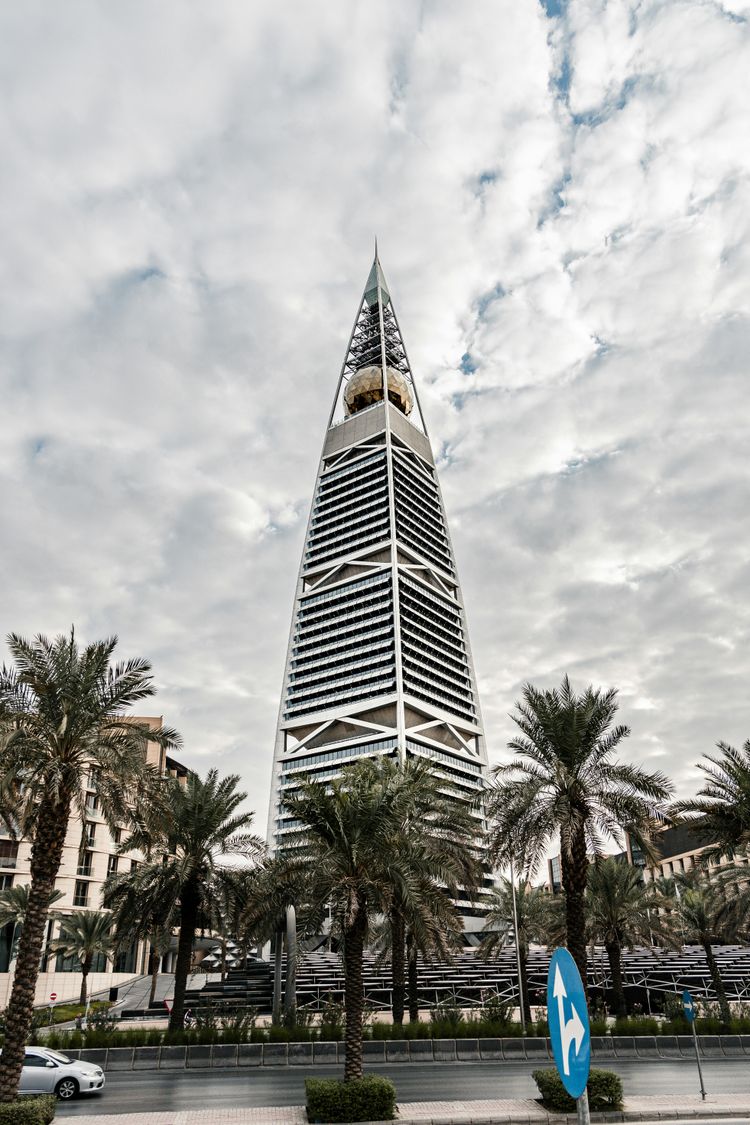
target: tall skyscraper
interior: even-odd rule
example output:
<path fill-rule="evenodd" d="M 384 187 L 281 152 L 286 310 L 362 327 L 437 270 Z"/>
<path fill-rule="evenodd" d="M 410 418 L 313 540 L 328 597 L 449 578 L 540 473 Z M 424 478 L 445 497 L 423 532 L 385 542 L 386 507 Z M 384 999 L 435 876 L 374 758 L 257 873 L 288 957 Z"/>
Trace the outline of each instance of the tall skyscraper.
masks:
<path fill-rule="evenodd" d="M 479 791 L 487 764 L 479 702 L 459 582 L 432 451 L 393 303 L 376 253 L 366 284 L 338 382 L 322 452 L 297 585 L 275 747 L 268 838 L 276 848 L 296 826 L 284 812 L 283 797 L 305 773 L 322 779 L 336 776 L 343 766 L 364 755 L 426 756 L 457 787 L 474 797 Z"/>

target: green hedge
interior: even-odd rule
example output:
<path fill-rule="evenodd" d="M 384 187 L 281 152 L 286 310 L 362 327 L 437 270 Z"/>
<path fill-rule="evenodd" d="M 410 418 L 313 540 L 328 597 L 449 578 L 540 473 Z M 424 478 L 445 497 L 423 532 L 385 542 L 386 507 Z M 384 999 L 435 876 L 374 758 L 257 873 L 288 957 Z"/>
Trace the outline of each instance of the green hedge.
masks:
<path fill-rule="evenodd" d="M 622 1108 L 623 1090 L 621 1078 L 614 1072 L 597 1069 L 591 1069 L 587 1086 L 590 1110 L 617 1110 Z M 566 1091 L 557 1070 L 546 1068 L 533 1071 L 532 1075 L 540 1092 L 543 1104 L 546 1109 L 562 1112 L 575 1112 L 576 1102 Z"/>
<path fill-rule="evenodd" d="M 335 1079 L 319 1079 L 309 1078 L 305 1080 L 308 1121 L 313 1122 L 338 1123 L 384 1121 L 395 1119 L 395 1086 L 390 1080 L 376 1075 L 368 1075 L 362 1078 L 346 1082 Z"/>
<path fill-rule="evenodd" d="M 52 1095 L 23 1099 L 13 1103 L 0 1103 L 0 1125 L 49 1125 L 55 1116 L 56 1100 Z"/>

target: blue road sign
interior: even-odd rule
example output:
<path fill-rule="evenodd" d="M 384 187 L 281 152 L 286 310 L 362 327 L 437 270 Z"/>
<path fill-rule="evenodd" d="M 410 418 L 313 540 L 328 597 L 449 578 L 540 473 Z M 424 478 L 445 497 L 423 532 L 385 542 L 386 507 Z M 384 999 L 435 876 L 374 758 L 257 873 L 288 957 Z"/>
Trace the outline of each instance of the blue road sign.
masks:
<path fill-rule="evenodd" d="M 685 990 L 682 995 L 682 1003 L 685 1017 L 691 1024 L 695 1019 L 695 1004 L 690 992 Z"/>
<path fill-rule="evenodd" d="M 590 1029 L 585 994 L 577 966 L 567 949 L 559 948 L 554 951 L 549 968 L 547 992 L 547 1010 L 549 1030 L 555 1062 L 565 1089 L 574 1098 L 580 1097 L 585 1089 L 590 1071 Z"/>

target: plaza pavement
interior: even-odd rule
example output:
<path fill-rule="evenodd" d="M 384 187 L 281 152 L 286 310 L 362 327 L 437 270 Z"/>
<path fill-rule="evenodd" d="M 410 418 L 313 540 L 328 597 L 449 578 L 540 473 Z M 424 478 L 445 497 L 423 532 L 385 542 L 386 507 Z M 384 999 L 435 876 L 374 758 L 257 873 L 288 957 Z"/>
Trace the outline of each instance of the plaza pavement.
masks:
<path fill-rule="evenodd" d="M 549 1125 L 576 1122 L 576 1115 L 550 1115 L 531 1099 L 493 1099 L 477 1101 L 410 1102 L 399 1105 L 398 1125 L 526 1125 Z M 83 1125 L 308 1125 L 304 1106 L 271 1107 L 227 1108 L 139 1113 L 76 1115 L 75 1119 Z M 704 1103 L 698 1095 L 686 1096 L 664 1095 L 626 1098 L 623 1112 L 591 1113 L 592 1122 L 703 1120 L 712 1118 L 750 1120 L 750 1097 L 746 1094 L 708 1095 Z M 66 1116 L 63 1109 L 57 1120 Z"/>

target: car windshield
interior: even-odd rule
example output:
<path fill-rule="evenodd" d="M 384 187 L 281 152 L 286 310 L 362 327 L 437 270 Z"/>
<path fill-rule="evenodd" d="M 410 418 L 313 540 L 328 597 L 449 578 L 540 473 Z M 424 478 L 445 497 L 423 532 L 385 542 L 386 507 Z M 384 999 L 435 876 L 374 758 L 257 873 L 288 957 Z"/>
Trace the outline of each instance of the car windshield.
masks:
<path fill-rule="evenodd" d="M 48 1049 L 46 1053 L 52 1058 L 57 1061 L 65 1064 L 69 1064 L 71 1062 L 70 1058 L 59 1052 L 52 1050 Z"/>

